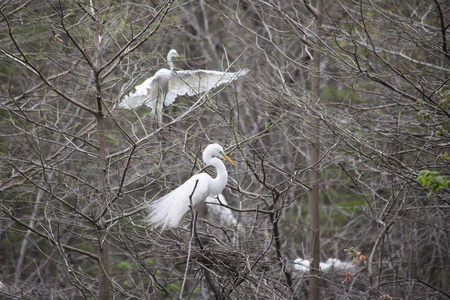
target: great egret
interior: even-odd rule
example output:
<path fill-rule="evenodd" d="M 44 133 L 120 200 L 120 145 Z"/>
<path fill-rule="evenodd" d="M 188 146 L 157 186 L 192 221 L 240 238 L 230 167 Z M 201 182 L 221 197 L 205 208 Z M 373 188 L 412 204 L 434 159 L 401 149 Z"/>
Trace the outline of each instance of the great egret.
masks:
<path fill-rule="evenodd" d="M 222 157 L 229 161 L 234 166 L 234 162 L 226 156 L 222 147 L 218 144 L 210 144 L 205 149 L 203 153 L 203 159 L 206 165 L 215 167 L 217 174 L 216 179 L 205 173 L 200 173 L 193 176 L 180 186 L 165 196 L 153 202 L 148 205 L 149 213 L 146 222 L 153 226 L 162 226 L 162 229 L 177 227 L 183 217 L 189 210 L 191 203 L 190 198 L 192 194 L 192 205 L 195 206 L 205 200 L 208 196 L 212 196 L 220 194 L 227 184 L 228 174 L 225 166 L 221 160 L 216 157 Z"/>
<path fill-rule="evenodd" d="M 351 262 L 348 262 L 342 261 L 336 258 L 330 258 L 325 262 L 320 262 L 319 265 L 321 271 L 323 272 L 327 272 L 333 269 L 351 269 L 355 267 Z M 306 259 L 298 258 L 297 257 L 294 261 L 294 269 L 303 273 L 309 271 L 310 267 L 310 261 Z"/>
<path fill-rule="evenodd" d="M 205 204 L 206 202 L 208 208 L 208 212 L 210 212 L 216 216 L 219 220 L 221 224 L 231 227 L 236 225 L 237 224 L 237 220 L 236 219 L 233 215 L 232 210 L 222 205 L 228 205 L 227 201 L 223 195 L 224 194 L 220 194 L 216 196 L 208 196 L 205 201 Z"/>
<path fill-rule="evenodd" d="M 191 96 L 207 92 L 213 88 L 225 83 L 228 83 L 248 73 L 249 69 L 242 69 L 237 72 L 226 72 L 206 70 L 187 70 L 175 71 L 172 60 L 175 57 L 180 57 L 175 49 L 171 49 L 167 55 L 167 59 L 170 70 L 164 68 L 157 71 L 154 76 L 147 79 L 141 84 L 136 87 L 136 91 L 124 97 L 119 106 L 123 108 L 130 109 L 136 108 L 144 104 L 152 109 L 153 115 L 155 111 L 158 115 L 158 120 L 161 125 L 162 117 L 161 111 L 164 106 L 170 106 L 175 100 L 177 96 L 187 95 Z"/>

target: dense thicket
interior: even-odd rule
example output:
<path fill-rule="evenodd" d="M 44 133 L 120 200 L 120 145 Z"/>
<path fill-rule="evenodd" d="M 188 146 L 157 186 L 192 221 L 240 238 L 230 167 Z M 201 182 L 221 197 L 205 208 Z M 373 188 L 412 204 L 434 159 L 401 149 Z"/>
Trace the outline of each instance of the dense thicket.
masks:
<path fill-rule="evenodd" d="M 311 186 L 309 172 L 318 166 L 320 173 L 320 234 L 322 262 L 331 257 L 358 264 L 352 267 L 324 269 L 319 273 L 321 298 L 328 299 L 443 299 L 450 296 L 449 278 L 450 122 L 450 92 L 449 11 L 444 1 L 325 1 L 321 38 L 318 43 L 312 27 L 316 18 L 315 2 L 303 1 L 10 1 L 0 3 L 0 262 L 0 296 L 24 299 L 109 298 L 155 299 L 178 298 L 207 299 L 303 299 L 308 297 L 309 276 L 294 261 L 311 258 L 307 196 Z M 144 225 L 145 204 L 169 192 L 203 167 L 201 152 L 212 141 L 221 143 L 237 166 L 228 168 L 230 177 L 224 193 L 237 223 L 224 222 L 203 205 L 198 208 L 196 238 L 191 238 L 190 212 L 179 228 L 161 233 Z M 118 107 L 118 101 L 134 87 L 165 65 L 166 53 L 174 47 L 183 57 L 174 64 L 180 69 L 236 70 L 249 66 L 251 73 L 228 86 L 223 86 L 199 97 L 180 97 L 166 111 L 165 125 L 160 128 L 147 107 L 127 111 Z M 317 165 L 310 165 L 310 142 L 316 118 L 320 119 L 320 155 Z M 315 51 L 321 54 L 320 72 L 321 90 L 319 99 L 309 91 L 314 69 L 311 60 Z"/>

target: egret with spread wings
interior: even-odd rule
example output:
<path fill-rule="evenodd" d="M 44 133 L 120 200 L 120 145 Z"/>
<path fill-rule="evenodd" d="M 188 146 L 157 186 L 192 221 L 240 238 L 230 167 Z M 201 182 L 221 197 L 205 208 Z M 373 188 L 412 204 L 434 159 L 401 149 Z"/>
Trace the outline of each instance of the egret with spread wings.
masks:
<path fill-rule="evenodd" d="M 237 72 L 226 72 L 207 70 L 185 70 L 175 71 L 172 59 L 175 57 L 180 57 L 175 49 L 171 49 L 167 55 L 167 59 L 170 70 L 164 68 L 157 71 L 154 76 L 147 79 L 141 84 L 136 87 L 135 92 L 128 95 L 120 102 L 119 106 L 123 108 L 130 109 L 136 108 L 144 104 L 152 109 L 152 112 L 158 114 L 158 120 L 161 126 L 162 116 L 161 112 L 163 107 L 171 105 L 178 96 L 186 95 L 191 96 L 200 94 L 209 91 L 213 88 L 220 86 L 221 84 L 228 83 L 248 73 L 249 69 L 242 69 Z"/>

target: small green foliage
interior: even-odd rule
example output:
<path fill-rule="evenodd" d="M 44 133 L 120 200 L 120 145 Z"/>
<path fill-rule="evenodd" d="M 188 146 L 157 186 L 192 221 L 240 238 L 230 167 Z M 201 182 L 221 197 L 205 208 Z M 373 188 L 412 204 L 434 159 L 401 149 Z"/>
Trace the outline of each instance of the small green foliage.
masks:
<path fill-rule="evenodd" d="M 118 266 L 120 269 L 127 270 L 130 268 L 130 263 L 126 261 L 123 261 L 119 262 Z"/>
<path fill-rule="evenodd" d="M 176 294 L 179 294 L 181 290 L 181 286 L 179 282 L 174 282 L 176 283 L 171 283 L 165 288 L 170 292 L 172 292 Z"/>
<path fill-rule="evenodd" d="M 344 252 L 348 253 L 346 254 L 348 255 L 352 255 L 354 253 L 355 249 L 354 247 L 349 247 L 351 248 L 344 249 Z"/>
<path fill-rule="evenodd" d="M 357 93 L 354 91 L 350 89 L 345 88 L 341 89 L 337 89 L 326 86 L 325 86 L 321 88 L 322 96 L 325 99 L 332 99 L 335 101 L 340 101 L 338 102 L 347 101 L 352 101 L 352 103 L 361 103 L 361 101 Z"/>
<path fill-rule="evenodd" d="M 431 115 L 426 111 L 424 110 L 419 110 L 417 113 L 418 117 L 420 121 L 424 121 L 430 118 Z"/>
<path fill-rule="evenodd" d="M 438 101 L 439 106 L 443 109 L 448 109 L 450 106 L 450 90 L 445 90 L 447 91 L 441 91 L 437 93 Z"/>
<path fill-rule="evenodd" d="M 0 153 L 7 154 L 8 153 L 8 149 L 4 146 L 1 144 L 0 145 Z"/>
<path fill-rule="evenodd" d="M 347 255 L 354 257 L 352 259 L 352 264 L 355 265 L 357 265 L 361 260 L 365 264 L 367 263 L 366 258 L 367 257 L 360 252 L 362 251 L 358 251 L 353 247 L 352 247 L 343 250 L 347 253 Z"/>
<path fill-rule="evenodd" d="M 446 187 L 450 186 L 450 181 L 445 177 L 440 175 L 440 173 L 435 171 L 426 170 L 422 170 L 419 174 L 417 178 L 417 181 L 424 187 L 426 187 L 430 189 L 430 191 L 427 197 L 430 197 L 432 194 L 437 192 Z"/>
<path fill-rule="evenodd" d="M 449 157 L 447 153 L 448 152 L 444 152 L 443 154 L 438 155 L 438 157 L 436 159 L 437 162 L 442 161 L 447 161 L 445 160 L 449 159 Z"/>
<path fill-rule="evenodd" d="M 358 265 L 359 262 L 364 262 L 364 264 L 367 264 L 366 256 L 361 253 L 362 252 L 357 250 L 353 247 L 351 247 L 347 249 L 344 249 L 344 252 L 346 252 L 348 256 L 352 256 L 352 265 Z M 341 282 L 344 284 L 352 281 L 351 272 L 347 272 L 346 270 L 344 280 Z"/>

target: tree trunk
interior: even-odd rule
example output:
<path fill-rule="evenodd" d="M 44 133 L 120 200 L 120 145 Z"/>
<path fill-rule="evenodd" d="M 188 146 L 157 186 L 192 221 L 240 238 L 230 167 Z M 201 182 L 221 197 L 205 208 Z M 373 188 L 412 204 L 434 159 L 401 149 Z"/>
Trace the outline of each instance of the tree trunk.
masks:
<path fill-rule="evenodd" d="M 97 222 L 99 255 L 99 264 L 98 268 L 99 280 L 99 284 L 98 299 L 103 300 L 109 300 L 109 271 L 108 260 L 109 256 L 108 251 L 108 245 L 106 239 L 107 234 L 106 231 L 106 224 L 103 212 L 107 208 L 106 181 L 105 179 L 106 165 L 105 136 L 103 115 L 100 111 L 97 118 L 97 131 L 98 161 L 97 180 L 99 192 L 97 200 L 98 198 L 97 215 L 98 213 Z"/>
<path fill-rule="evenodd" d="M 97 115 L 96 113 L 97 129 L 97 152 L 98 150 L 97 173 L 98 196 L 96 224 L 98 232 L 99 261 L 98 270 L 99 281 L 98 300 L 109 300 L 109 267 L 108 262 L 109 258 L 105 216 L 108 206 L 108 198 L 106 190 L 106 162 L 105 127 L 105 118 L 103 109 L 102 90 L 102 76 L 99 71 L 102 62 L 100 48 L 100 20 L 96 4 L 94 10 L 95 24 L 94 43 L 95 47 L 94 68 L 94 77 L 96 89 Z"/>
<path fill-rule="evenodd" d="M 317 117 L 311 116 L 310 159 L 311 171 L 310 175 L 311 189 L 309 194 L 308 205 L 310 224 L 310 251 L 312 260 L 310 265 L 309 296 L 311 300 L 318 300 L 320 291 L 319 286 L 319 268 L 320 258 L 319 203 L 319 169 L 320 139 L 319 135 L 320 131 L 320 119 Z M 311 85 L 311 100 L 315 102 L 320 98 L 320 52 L 317 48 L 313 54 L 313 71 Z M 315 45 L 318 49 L 320 45 L 320 36 L 322 20 L 323 1 L 319 0 L 317 4 L 317 12 L 314 31 L 315 35 Z"/>

